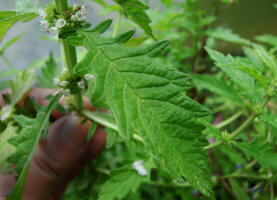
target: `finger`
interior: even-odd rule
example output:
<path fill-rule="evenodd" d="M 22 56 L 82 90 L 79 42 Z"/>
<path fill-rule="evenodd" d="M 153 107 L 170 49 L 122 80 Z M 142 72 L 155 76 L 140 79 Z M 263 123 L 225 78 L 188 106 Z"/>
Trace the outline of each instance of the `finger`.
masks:
<path fill-rule="evenodd" d="M 15 184 L 15 177 L 12 175 L 4 175 L 0 174 L 0 200 L 4 200 L 4 195 L 5 197 L 10 190 L 11 192 L 11 190 Z"/>
<path fill-rule="evenodd" d="M 37 150 L 34 158 L 31 164 L 26 181 L 25 186 L 23 198 L 28 200 L 39 199 L 43 200 L 45 199 L 49 199 L 53 190 L 62 182 L 66 175 L 78 162 L 81 156 L 84 152 L 86 150 L 87 144 L 86 138 L 89 127 L 89 123 L 83 124 L 85 125 L 80 125 L 80 119 L 76 117 L 72 116 L 66 116 L 56 121 L 50 128 L 49 133 L 45 141 L 40 143 Z"/>
<path fill-rule="evenodd" d="M 101 128 L 96 131 L 96 132 L 92 138 L 89 142 L 86 148 L 86 149 L 78 162 L 68 174 L 59 185 L 53 192 L 54 199 L 61 199 L 69 183 L 85 166 L 92 160 L 98 156 L 103 150 L 105 146 L 106 142 L 106 135 L 103 129 Z"/>

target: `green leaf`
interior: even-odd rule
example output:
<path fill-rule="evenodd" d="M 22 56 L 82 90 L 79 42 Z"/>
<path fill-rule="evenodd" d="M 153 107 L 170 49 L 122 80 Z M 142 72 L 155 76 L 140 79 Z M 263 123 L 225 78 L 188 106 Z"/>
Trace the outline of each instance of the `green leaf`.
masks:
<path fill-rule="evenodd" d="M 8 141 L 13 145 L 16 146 L 16 151 L 10 158 L 9 156 L 9 161 L 16 164 L 15 170 L 19 177 L 15 186 L 12 192 L 6 199 L 9 200 L 17 200 L 22 199 L 22 195 L 24 187 L 24 185 L 30 165 L 36 150 L 38 143 L 42 136 L 47 131 L 47 126 L 49 123 L 49 117 L 52 111 L 56 106 L 62 94 L 58 94 L 53 97 L 47 106 L 43 107 L 39 107 L 36 119 L 28 118 L 24 116 L 18 116 L 14 118 L 19 124 L 22 128 L 22 129 L 18 136 L 12 138 Z"/>
<path fill-rule="evenodd" d="M 89 129 L 87 137 L 87 141 L 90 141 L 92 137 L 93 137 L 96 132 L 98 125 L 96 122 L 92 122 L 92 123 Z"/>
<path fill-rule="evenodd" d="M 13 80 L 14 81 L 10 81 L 11 94 L 10 98 L 11 102 L 11 105 L 14 106 L 26 93 L 34 84 L 34 71 L 28 71 L 24 70 L 20 72 L 16 72 L 15 76 Z"/>
<path fill-rule="evenodd" d="M 55 60 L 54 61 L 53 53 L 51 52 L 48 58 L 45 62 L 45 66 L 41 69 L 41 76 L 38 78 L 40 83 L 42 87 L 49 88 L 54 88 L 56 87 L 53 80 L 56 76 L 57 78 L 61 71 Z"/>
<path fill-rule="evenodd" d="M 268 44 L 274 47 L 276 47 L 277 45 L 277 36 L 272 35 L 268 34 L 265 34 L 261 35 L 257 36 L 256 35 L 255 40 L 262 43 Z"/>
<path fill-rule="evenodd" d="M 16 135 L 17 128 L 11 124 L 8 124 L 8 125 L 4 131 L 0 134 L 0 156 L 1 154 L 0 161 L 0 173 L 4 174 L 13 172 L 12 171 L 12 164 L 8 162 L 7 163 L 7 158 L 11 156 L 14 152 L 15 151 L 15 147 L 8 143 L 8 140 Z"/>
<path fill-rule="evenodd" d="M 255 85 L 255 79 L 247 73 L 246 73 L 239 69 L 241 69 L 244 67 L 250 68 L 254 68 L 248 60 L 249 59 L 244 59 L 239 57 L 237 58 L 233 57 L 230 55 L 225 56 L 225 55 L 209 48 L 206 48 L 207 51 L 211 58 L 215 61 L 215 65 L 223 70 L 239 88 L 240 90 L 241 95 L 242 95 L 248 99 L 251 103 L 255 104 L 259 104 L 261 100 L 264 95 L 264 92 L 260 90 L 260 88 Z"/>
<path fill-rule="evenodd" d="M 277 115 L 275 114 L 264 114 L 266 115 L 261 115 L 259 118 L 259 119 L 275 129 L 276 131 L 277 129 Z"/>
<path fill-rule="evenodd" d="M 271 71 L 270 75 L 271 80 L 276 80 L 277 63 L 276 57 L 273 55 L 267 52 L 264 47 L 263 47 L 259 45 L 254 45 L 254 49 L 256 53 L 256 54 L 264 65 Z"/>
<path fill-rule="evenodd" d="M 11 27 L 16 23 L 20 21 L 26 22 L 31 20 L 37 16 L 38 15 L 34 13 L 30 13 L 18 14 L 16 12 L 12 11 L 0 11 L 0 28 L 1 26 L 0 33 L 0 44 L 4 36 Z"/>
<path fill-rule="evenodd" d="M 151 21 L 145 11 L 149 9 L 149 6 L 145 5 L 145 4 L 138 0 L 113 0 L 118 4 L 119 4 L 127 18 L 128 18 L 138 25 L 144 30 L 146 34 L 155 39 L 154 34 L 153 36 L 152 30 L 149 24 L 151 23 Z"/>
<path fill-rule="evenodd" d="M 3 54 L 7 48 L 8 48 L 24 36 L 24 34 L 20 34 L 20 35 L 14 37 L 7 42 L 0 50 L 0 54 Z"/>
<path fill-rule="evenodd" d="M 131 191 L 135 192 L 143 181 L 147 178 L 142 176 L 141 176 L 134 170 L 128 170 L 124 169 L 126 170 L 120 170 L 115 173 L 112 177 L 113 178 L 108 179 L 101 188 L 98 200 L 105 200 L 122 199 Z"/>
<path fill-rule="evenodd" d="M 262 167 L 267 168 L 272 167 L 270 168 L 277 169 L 277 155 L 273 147 L 272 147 L 266 142 L 259 142 L 259 139 L 256 137 L 251 141 L 247 143 L 246 142 L 240 143 L 237 144 L 238 147 L 245 153 L 248 158 L 252 157 L 256 159 L 261 165 Z"/>
<path fill-rule="evenodd" d="M 241 102 L 241 98 L 237 93 L 232 86 L 233 85 L 228 84 L 227 81 L 218 78 L 218 77 L 210 75 L 194 75 L 193 78 L 195 85 L 199 90 L 205 89 L 210 91 L 211 92 L 224 97 L 231 99 L 236 102 Z"/>
<path fill-rule="evenodd" d="M 221 27 L 218 28 L 209 32 L 208 33 L 209 36 L 217 39 L 233 43 L 244 45 L 251 45 L 251 42 L 248 40 L 241 37 L 237 34 L 233 33 L 232 30 L 228 29 L 225 29 Z"/>
<path fill-rule="evenodd" d="M 250 200 L 250 199 L 245 191 L 244 191 L 242 186 L 241 186 L 237 180 L 233 179 L 229 179 L 230 184 L 232 188 L 232 192 L 233 191 L 235 196 L 237 200 Z"/>
<path fill-rule="evenodd" d="M 203 148 L 208 143 L 201 132 L 205 127 L 197 122 L 198 117 L 206 116 L 210 112 L 198 103 L 186 96 L 185 92 L 192 87 L 189 76 L 172 68 L 162 65 L 155 57 L 161 54 L 164 49 L 168 46 L 168 41 L 161 41 L 148 45 L 141 45 L 134 47 L 127 47 L 121 44 L 123 40 L 127 42 L 126 37 L 130 38 L 130 34 L 126 33 L 114 38 L 101 38 L 96 29 L 89 32 L 80 32 L 83 43 L 88 50 L 87 54 L 75 67 L 74 71 L 77 76 L 89 73 L 94 74 L 95 78 L 93 93 L 91 97 L 94 103 L 99 104 L 104 101 L 110 106 L 114 114 L 117 126 L 122 137 L 129 138 L 135 133 L 140 135 L 146 142 L 147 148 L 160 159 L 160 162 L 164 163 L 170 175 L 175 178 L 185 177 L 192 185 L 206 195 L 212 197 L 213 195 L 210 179 L 206 153 Z"/>

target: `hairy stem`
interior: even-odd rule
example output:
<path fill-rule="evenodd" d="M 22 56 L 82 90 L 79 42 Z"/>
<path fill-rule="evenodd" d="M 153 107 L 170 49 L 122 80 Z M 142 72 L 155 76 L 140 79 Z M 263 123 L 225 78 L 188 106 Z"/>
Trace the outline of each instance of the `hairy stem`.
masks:
<path fill-rule="evenodd" d="M 66 40 L 60 38 L 64 54 L 65 59 L 65 64 L 69 72 L 71 77 L 75 76 L 74 75 L 73 69 L 77 62 L 76 50 L 75 47 L 72 46 L 67 43 Z M 68 5 L 67 0 L 55 0 L 56 7 L 58 14 L 61 14 L 68 9 Z M 81 111 L 83 106 L 82 103 L 83 105 L 82 95 L 80 91 L 79 93 L 75 94 L 74 99 L 75 97 L 75 104 L 78 111 Z"/>
<path fill-rule="evenodd" d="M 243 111 L 241 111 L 239 112 L 227 119 L 216 125 L 215 126 L 220 129 L 221 128 L 225 127 L 226 126 L 231 123 L 243 114 Z"/>

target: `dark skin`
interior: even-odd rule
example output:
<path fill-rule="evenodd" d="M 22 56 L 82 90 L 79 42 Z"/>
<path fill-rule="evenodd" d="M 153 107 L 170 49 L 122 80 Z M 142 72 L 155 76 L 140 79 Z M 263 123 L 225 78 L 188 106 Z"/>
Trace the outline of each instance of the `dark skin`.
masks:
<path fill-rule="evenodd" d="M 40 141 L 33 160 L 30 167 L 24 189 L 23 200 L 57 200 L 61 199 L 69 183 L 87 164 L 101 153 L 106 143 L 106 136 L 102 128 L 98 128 L 96 132 L 90 141 L 86 141 L 88 130 L 90 126 L 90 122 L 81 125 L 81 118 L 73 115 L 64 116 L 55 109 L 50 116 L 57 120 L 53 123 L 52 123 L 45 141 Z M 0 174 L 0 200 L 4 200 L 3 195 L 7 194 L 14 185 L 15 181 L 13 175 L 4 176 Z M 29 91 L 27 95 L 33 97 L 42 105 L 45 105 L 49 102 L 43 98 L 54 91 L 53 90 L 38 88 L 34 88 Z M 87 99 L 84 99 L 84 107 L 93 110 Z M 3 99 L 0 96 L 0 106 L 4 105 Z M 23 100 L 19 102 L 19 106 L 23 106 Z"/>

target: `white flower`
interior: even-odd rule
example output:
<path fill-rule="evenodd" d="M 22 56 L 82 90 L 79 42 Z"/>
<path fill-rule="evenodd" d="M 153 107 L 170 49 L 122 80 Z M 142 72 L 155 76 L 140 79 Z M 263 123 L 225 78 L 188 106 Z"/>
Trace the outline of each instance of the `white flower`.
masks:
<path fill-rule="evenodd" d="M 78 4 L 74 4 L 73 7 L 74 10 L 76 10 L 80 7 L 79 6 Z"/>
<path fill-rule="evenodd" d="M 53 81 L 54 85 L 59 85 L 60 84 L 60 80 L 58 78 L 54 78 Z"/>
<path fill-rule="evenodd" d="M 55 24 L 56 27 L 60 29 L 61 28 L 65 26 L 66 25 L 66 21 L 63 19 L 58 19 Z"/>
<path fill-rule="evenodd" d="M 47 16 L 45 11 L 41 9 L 39 11 L 40 18 L 43 19 Z"/>
<path fill-rule="evenodd" d="M 94 77 L 93 74 L 85 74 L 84 76 L 85 80 L 89 81 L 93 80 Z"/>
<path fill-rule="evenodd" d="M 56 27 L 51 27 L 50 29 L 50 33 L 53 37 L 57 37 L 59 34 L 59 29 Z"/>
<path fill-rule="evenodd" d="M 62 91 L 65 96 L 69 96 L 71 93 L 72 92 L 68 89 L 66 89 Z"/>
<path fill-rule="evenodd" d="M 78 21 L 82 21 L 87 19 L 86 18 L 85 14 L 81 11 L 77 11 L 75 15 Z"/>
<path fill-rule="evenodd" d="M 77 19 L 76 15 L 71 15 L 71 20 L 73 21 L 77 21 Z"/>
<path fill-rule="evenodd" d="M 82 79 L 81 81 L 77 82 L 77 86 L 82 89 L 86 88 L 85 87 L 85 83 Z"/>
<path fill-rule="evenodd" d="M 58 84 L 60 85 L 58 86 L 65 87 L 68 85 L 68 81 L 62 81 Z"/>
<path fill-rule="evenodd" d="M 88 12 L 88 10 L 86 6 L 85 5 L 81 5 L 81 8 L 80 10 L 85 16 Z"/>
<path fill-rule="evenodd" d="M 7 105 L 3 107 L 2 106 L 1 112 L 0 121 L 3 121 L 10 117 L 10 116 L 12 112 L 12 106 L 11 105 Z"/>
<path fill-rule="evenodd" d="M 49 25 L 48 21 L 44 20 L 42 20 L 41 22 L 40 20 L 41 30 L 44 31 L 48 30 L 49 26 Z"/>
<path fill-rule="evenodd" d="M 132 165 L 133 169 L 135 169 L 138 173 L 139 175 L 143 176 L 147 176 L 148 174 L 147 170 L 145 169 L 143 165 L 143 161 L 141 160 L 137 161 L 135 161 Z"/>

